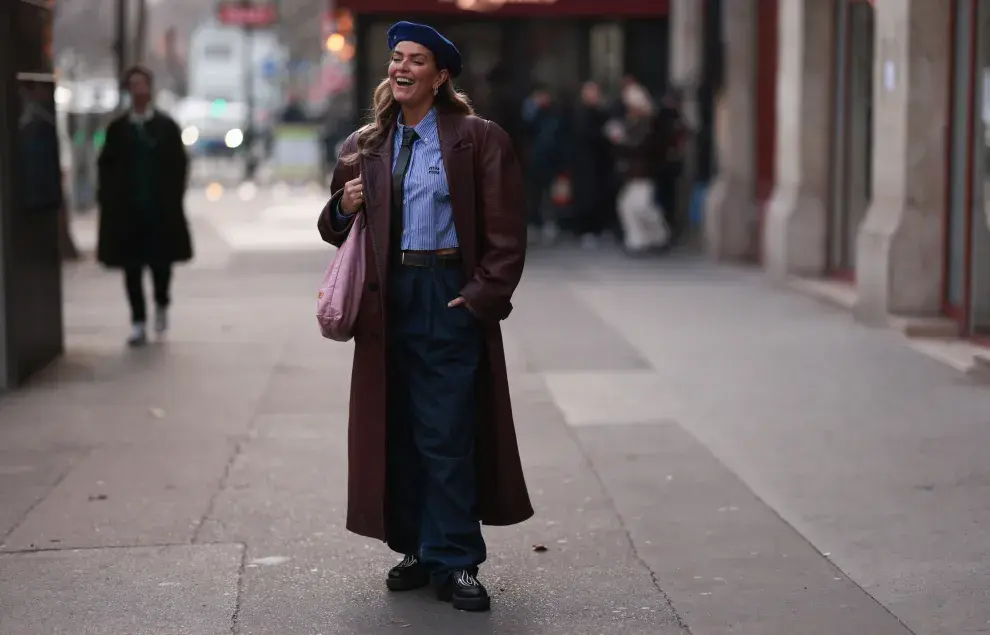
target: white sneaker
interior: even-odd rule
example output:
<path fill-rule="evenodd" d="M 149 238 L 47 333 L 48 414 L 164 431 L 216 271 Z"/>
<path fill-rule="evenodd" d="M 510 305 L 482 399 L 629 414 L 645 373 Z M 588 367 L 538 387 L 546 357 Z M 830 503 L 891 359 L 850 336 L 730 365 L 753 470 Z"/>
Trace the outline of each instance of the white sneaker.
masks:
<path fill-rule="evenodd" d="M 554 245 L 558 240 L 560 232 L 559 228 L 555 223 L 549 222 L 542 227 L 542 242 L 546 245 Z"/>
<path fill-rule="evenodd" d="M 147 338 L 146 327 L 144 323 L 133 323 L 131 333 L 127 340 L 128 345 L 133 347 L 144 346 L 147 342 Z"/>
<path fill-rule="evenodd" d="M 593 250 L 598 248 L 600 243 L 598 237 L 592 234 L 585 234 L 581 239 L 581 243 L 583 248 L 589 250 Z"/>
<path fill-rule="evenodd" d="M 154 326 L 156 333 L 164 333 L 168 328 L 167 309 L 163 307 L 157 307 L 155 313 L 155 319 Z"/>

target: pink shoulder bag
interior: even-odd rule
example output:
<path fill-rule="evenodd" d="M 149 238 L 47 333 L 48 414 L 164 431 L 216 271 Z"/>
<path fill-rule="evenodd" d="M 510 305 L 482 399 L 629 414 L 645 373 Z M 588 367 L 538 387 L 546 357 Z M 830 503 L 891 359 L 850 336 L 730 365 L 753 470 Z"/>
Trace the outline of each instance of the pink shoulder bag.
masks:
<path fill-rule="evenodd" d="M 366 271 L 366 243 L 365 236 L 366 226 L 365 213 L 359 212 L 345 241 L 337 251 L 325 274 L 323 282 L 318 293 L 317 318 L 323 337 L 340 342 L 345 342 L 352 339 L 364 288 Z"/>

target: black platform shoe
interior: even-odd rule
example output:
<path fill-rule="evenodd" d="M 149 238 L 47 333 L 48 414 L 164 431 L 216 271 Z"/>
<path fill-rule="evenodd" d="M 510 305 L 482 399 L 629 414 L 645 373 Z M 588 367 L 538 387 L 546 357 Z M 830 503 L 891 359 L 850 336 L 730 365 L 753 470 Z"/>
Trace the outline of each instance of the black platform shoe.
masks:
<path fill-rule="evenodd" d="M 444 584 L 438 588 L 437 595 L 440 600 L 451 602 L 454 608 L 463 611 L 486 611 L 490 609 L 490 598 L 485 588 L 472 573 L 462 570 L 457 570 L 452 572 Z"/>
<path fill-rule="evenodd" d="M 411 590 L 427 586 L 430 582 L 429 572 L 415 555 L 407 555 L 400 563 L 391 569 L 388 573 L 386 584 L 388 589 L 394 591 L 404 591 Z"/>

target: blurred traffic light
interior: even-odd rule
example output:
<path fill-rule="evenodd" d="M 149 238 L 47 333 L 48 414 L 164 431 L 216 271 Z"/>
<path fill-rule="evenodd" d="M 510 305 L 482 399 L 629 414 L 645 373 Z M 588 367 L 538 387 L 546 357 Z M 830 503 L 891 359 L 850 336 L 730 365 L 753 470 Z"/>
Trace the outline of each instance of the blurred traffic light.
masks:
<path fill-rule="evenodd" d="M 340 33 L 334 33 L 327 38 L 326 45 L 327 50 L 331 52 L 337 53 L 344 49 L 346 42 L 346 38 Z"/>

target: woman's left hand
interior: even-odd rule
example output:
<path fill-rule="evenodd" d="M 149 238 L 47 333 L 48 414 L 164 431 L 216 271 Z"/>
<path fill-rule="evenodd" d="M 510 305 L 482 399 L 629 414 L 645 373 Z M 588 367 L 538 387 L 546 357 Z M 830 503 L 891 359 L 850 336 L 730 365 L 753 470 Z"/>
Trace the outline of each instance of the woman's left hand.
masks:
<path fill-rule="evenodd" d="M 467 308 L 472 314 L 476 314 L 474 310 L 462 295 L 448 303 L 448 308 L 454 308 L 459 306 L 463 306 Z"/>

